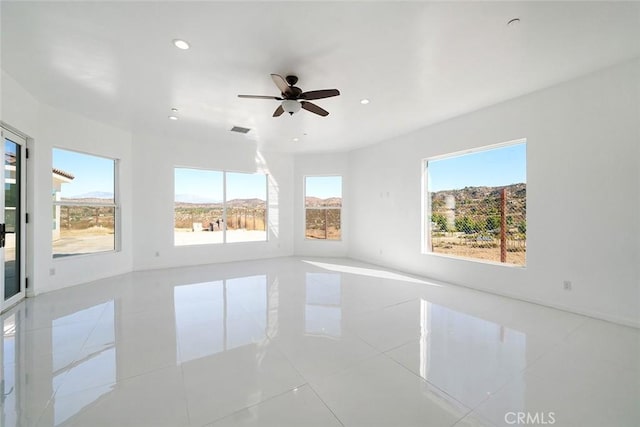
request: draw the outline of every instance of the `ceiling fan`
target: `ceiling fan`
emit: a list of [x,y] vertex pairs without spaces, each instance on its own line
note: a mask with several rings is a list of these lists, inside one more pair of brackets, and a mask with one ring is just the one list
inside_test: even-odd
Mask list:
[[308,100],[313,100],[327,98],[340,95],[340,92],[336,89],[328,89],[303,92],[300,88],[295,86],[298,80],[298,76],[290,75],[286,76],[286,79],[277,74],[271,74],[272,79],[280,91],[282,96],[243,95],[237,95],[241,98],[264,99],[270,99],[282,101],[281,105],[274,111],[273,117],[277,117],[287,112],[291,115],[299,111],[301,108],[324,117],[330,113]]

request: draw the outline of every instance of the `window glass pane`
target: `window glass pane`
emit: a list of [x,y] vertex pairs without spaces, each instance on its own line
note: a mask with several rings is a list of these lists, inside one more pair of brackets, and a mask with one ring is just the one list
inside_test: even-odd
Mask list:
[[427,161],[427,187],[425,221],[425,247],[427,251],[468,258],[521,265],[526,265],[526,143],[512,145]]
[[316,239],[341,240],[341,209],[306,209],[306,227],[305,236],[309,239]]
[[53,258],[66,256],[87,254],[115,250],[115,208],[111,207],[64,205],[54,205],[54,223],[59,218],[59,227],[57,231],[59,238],[53,240]]
[[223,243],[223,231],[224,227],[223,214],[223,172],[204,170],[180,168],[175,168],[174,228],[174,241],[176,246],[219,243]]
[[311,176],[305,178],[305,238],[310,239],[337,240],[341,240],[341,217],[342,195],[342,176]]
[[53,187],[56,200],[80,202],[101,203],[114,203],[114,160],[82,153],[53,148]]
[[316,176],[314,177],[306,177],[305,188],[305,207],[341,207],[342,203],[342,177],[338,176]]
[[61,149],[53,149],[52,188],[53,209],[52,214],[52,241],[53,257],[87,254],[115,250],[116,214],[115,201],[115,160]]
[[267,220],[267,177],[263,174],[251,174],[226,172],[226,197],[227,219],[226,242],[263,241],[267,240],[266,224]]

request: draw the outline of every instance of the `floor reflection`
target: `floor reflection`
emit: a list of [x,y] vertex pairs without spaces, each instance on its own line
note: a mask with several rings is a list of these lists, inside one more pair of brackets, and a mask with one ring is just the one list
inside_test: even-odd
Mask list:
[[[52,386],[56,393],[53,401],[54,423],[57,427],[77,414],[84,408],[88,406],[113,389],[116,381],[115,313],[115,305],[113,300],[109,302],[93,306],[69,315],[54,319],[52,323],[52,353],[53,367]],[[80,327],[91,327],[90,331],[94,329],[95,323],[90,320],[100,318],[102,336],[107,345],[94,348],[83,346],[78,354],[74,357],[65,343],[74,341],[78,329],[67,326],[75,323]],[[83,391],[72,399],[64,399],[64,397]]]
[[339,338],[342,332],[341,285],[341,275],[336,273],[306,273],[306,281],[305,285],[306,293],[305,316],[305,333],[312,335],[319,335]]
[[[177,343],[178,347],[178,363],[187,362],[242,346],[265,339],[268,326],[268,295],[266,274],[211,282],[177,286],[174,290],[174,301]],[[247,316],[255,317],[255,322],[247,321]]]
[[[422,299],[420,305],[419,374],[430,383],[453,396],[460,401],[466,403],[470,402],[477,403],[502,383],[525,368],[527,364],[527,335],[499,324],[463,313]],[[512,403],[516,404],[523,399],[523,393],[513,395]]]
[[0,412],[0,425],[5,426],[16,425],[18,420],[20,404],[16,381],[16,370],[20,368],[16,363],[16,313],[5,318],[3,325],[2,346],[0,350],[1,375],[0,380],[0,405],[2,409]]

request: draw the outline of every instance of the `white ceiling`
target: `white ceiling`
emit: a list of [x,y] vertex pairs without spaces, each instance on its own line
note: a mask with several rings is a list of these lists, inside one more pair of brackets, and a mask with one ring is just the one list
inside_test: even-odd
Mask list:
[[[640,56],[640,2],[296,2],[46,2],[2,1],[1,6],[1,67],[42,102],[136,132],[161,133],[206,141],[214,138],[232,144],[239,138],[254,140],[264,150],[303,152],[308,151],[346,150],[373,143]],[[315,101],[331,113],[326,119],[304,111],[292,116],[271,117],[278,101],[238,99],[237,94],[279,95],[269,73],[296,74],[303,91],[338,87],[342,96]],[[186,51],[177,50],[171,43],[174,38],[186,39],[193,47]],[[235,125],[252,128],[246,136],[228,132]],[[168,121],[171,106],[179,108],[180,121]],[[522,20],[515,29],[505,24],[514,16]],[[370,98],[370,105],[360,105],[360,98]]]

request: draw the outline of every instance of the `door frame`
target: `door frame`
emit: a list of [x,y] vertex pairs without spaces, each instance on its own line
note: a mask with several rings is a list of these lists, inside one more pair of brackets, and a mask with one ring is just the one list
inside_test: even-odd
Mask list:
[[[6,300],[4,298],[4,273],[0,274],[0,312],[4,312],[23,299],[26,295],[26,247],[27,241],[26,237],[27,227],[26,219],[27,205],[27,143],[28,139],[26,136],[7,126],[3,123],[0,123],[0,129],[2,141],[2,145],[0,148],[0,159],[4,164],[4,149],[5,139],[9,139],[17,144],[20,148],[21,155],[20,186],[20,216],[18,219],[20,226],[19,258],[20,290],[17,294]],[[0,214],[0,222],[4,222],[4,208]],[[4,264],[4,252],[0,256],[0,264]],[[4,206],[4,191],[0,197],[0,201]],[[2,174],[0,185],[4,183],[4,171]]]

